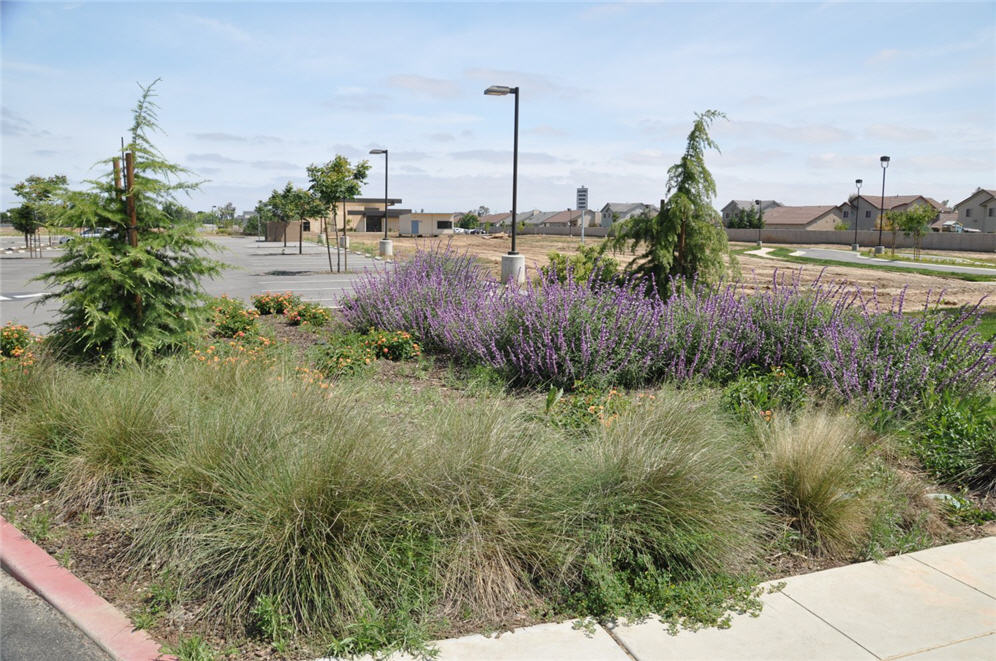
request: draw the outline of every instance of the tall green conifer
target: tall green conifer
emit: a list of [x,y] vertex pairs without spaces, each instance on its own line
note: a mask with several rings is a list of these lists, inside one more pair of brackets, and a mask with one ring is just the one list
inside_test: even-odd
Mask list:
[[707,132],[714,119],[725,117],[721,112],[710,110],[696,114],[696,120],[688,136],[686,149],[680,161],[668,169],[667,196],[657,216],[646,214],[629,219],[616,226],[615,236],[605,247],[640,251],[629,270],[650,280],[662,295],[668,295],[673,278],[695,278],[706,285],[717,283],[727,272],[727,262],[734,263],[720,217],[712,206],[712,199],[716,193],[715,182],[705,163],[705,152],[709,148],[718,150],[718,146]]
[[[70,357],[119,364],[147,360],[179,348],[198,330],[206,299],[200,285],[201,278],[217,276],[223,264],[204,255],[215,246],[197,235],[195,225],[166,214],[176,193],[194,190],[200,184],[179,179],[190,171],[167,161],[152,143],[149,134],[158,128],[153,89],[159,79],[143,89],[135,108],[127,151],[134,153],[134,184],[128,191],[116,188],[113,170],[99,179],[87,181],[91,189],[84,192],[68,191],[62,194],[65,207],[58,220],[62,226],[76,228],[108,228],[100,238],[76,238],[67,243],[65,252],[54,259],[55,269],[41,276],[54,290],[40,301],[55,300],[60,304],[57,321],[52,326],[51,343]],[[137,247],[129,245],[129,222],[126,201],[128,195],[135,195]],[[98,163],[110,167],[113,158]]]

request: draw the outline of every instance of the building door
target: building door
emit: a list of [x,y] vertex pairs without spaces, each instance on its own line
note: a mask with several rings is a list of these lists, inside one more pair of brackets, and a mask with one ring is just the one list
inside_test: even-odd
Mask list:
[[416,220],[412,220],[412,236],[416,236],[420,235],[420,221]]

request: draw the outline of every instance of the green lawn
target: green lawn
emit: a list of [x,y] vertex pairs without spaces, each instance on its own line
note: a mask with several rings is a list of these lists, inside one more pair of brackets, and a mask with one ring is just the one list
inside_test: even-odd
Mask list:
[[[795,249],[780,247],[772,249],[769,255],[784,261],[795,263],[870,269],[902,273],[909,273],[974,282],[985,282],[996,281],[996,274],[990,275],[947,272],[918,268],[910,268],[881,264],[865,264],[834,260],[796,256],[792,255]],[[752,248],[735,252],[743,254]]]

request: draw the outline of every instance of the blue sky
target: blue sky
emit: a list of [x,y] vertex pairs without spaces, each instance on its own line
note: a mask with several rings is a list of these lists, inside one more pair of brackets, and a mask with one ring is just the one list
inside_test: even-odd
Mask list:
[[714,125],[713,135],[723,151],[706,158],[718,186],[717,208],[732,198],[774,198],[788,204],[837,204],[853,191],[854,178],[865,179],[864,192],[881,192],[880,155],[888,153],[887,194],[923,194],[957,203],[979,187],[996,187],[996,3],[687,3],[683,4],[475,3],[22,3],[2,2],[2,208],[17,204],[9,187],[31,174],[66,174],[75,184],[100,173],[92,164],[113,154],[128,126],[140,83],[163,79],[157,87],[162,133],[155,141],[164,154],[208,181],[184,203],[197,210],[232,201],[241,212],[289,180],[306,186],[305,166],[341,155],[370,159],[373,166],[365,195],[383,195],[383,157],[366,155],[373,146],[390,148],[390,195],[403,197],[405,207],[435,211],[467,210],[483,204],[497,211],[511,208],[512,98],[483,96],[490,83],[521,86],[519,209],[556,210],[573,206],[576,186],[588,185],[592,208],[608,202],[656,201],[665,195],[666,169],[679,158],[695,112],[715,108],[729,116]]

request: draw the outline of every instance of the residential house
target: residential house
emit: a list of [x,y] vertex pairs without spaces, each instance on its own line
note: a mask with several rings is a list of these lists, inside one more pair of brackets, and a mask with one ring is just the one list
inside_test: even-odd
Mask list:
[[575,227],[580,228],[582,224],[586,227],[596,226],[600,223],[601,217],[600,213],[592,210],[564,210],[566,211],[556,212],[546,218],[541,226],[558,227]]
[[840,221],[838,207],[832,205],[814,206],[790,206],[778,205],[763,212],[764,227],[768,229],[796,229],[819,230],[833,230]]
[[984,232],[996,232],[996,190],[979,188],[968,197],[954,206],[958,222],[966,229],[972,229]]
[[[848,200],[837,207],[840,218],[853,229],[855,220],[859,230],[874,230],[878,228],[878,219],[883,207],[883,199],[878,195],[851,195]],[[897,195],[884,197],[884,211],[902,211],[917,205],[928,205],[936,209],[938,213],[944,210],[943,206],[934,199],[921,195]]]
[[507,224],[511,216],[511,212],[507,212],[503,213],[489,214],[480,217],[479,220],[480,225],[487,229],[501,226]]
[[[729,225],[729,221],[733,219],[740,211],[756,209],[758,204],[753,200],[731,200],[728,204],[723,207],[721,211],[724,226]],[[783,206],[782,204],[774,200],[761,200],[761,206],[762,214],[770,209]]]
[[630,218],[644,213],[657,214],[659,210],[658,206],[642,203],[606,203],[600,211],[601,215],[601,225],[604,227],[610,227],[614,222],[626,220]]

